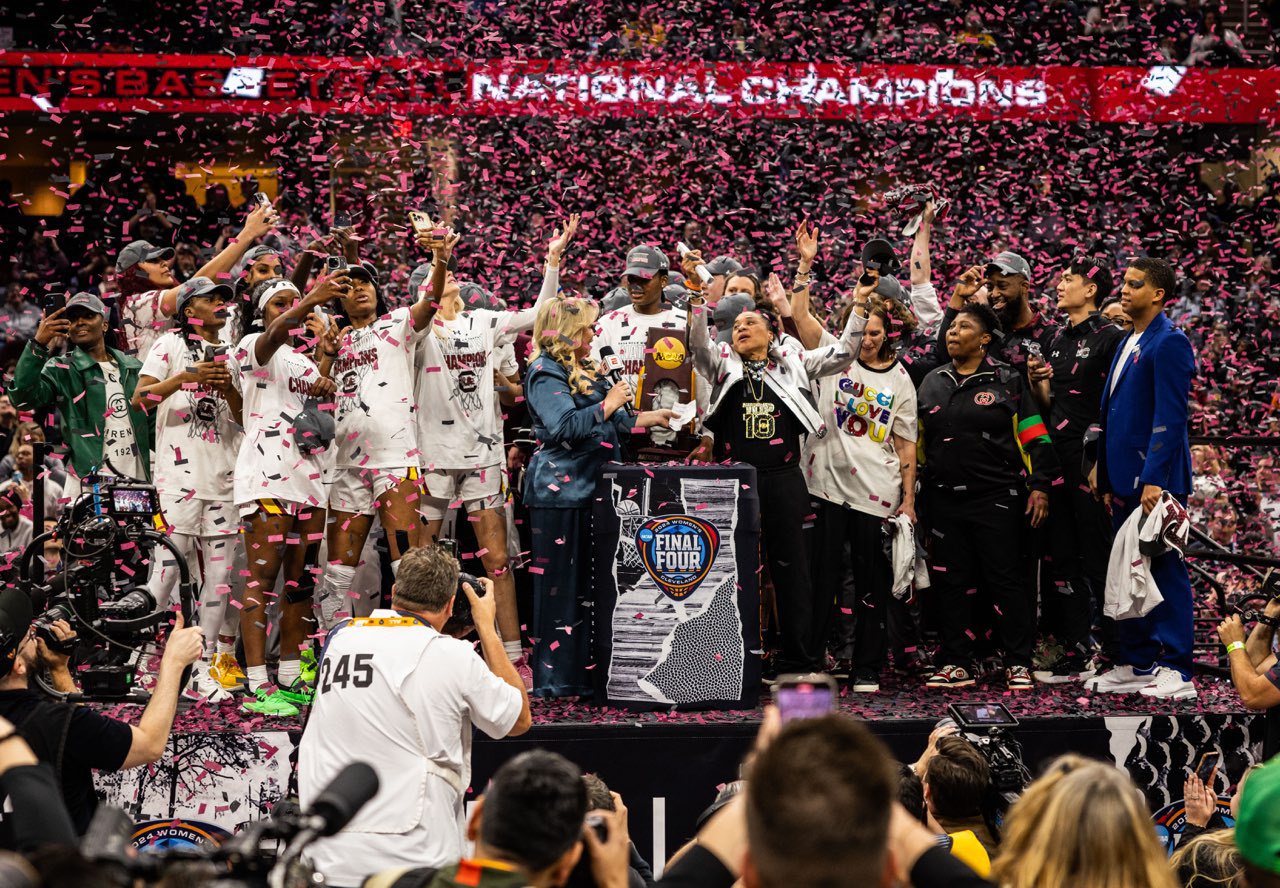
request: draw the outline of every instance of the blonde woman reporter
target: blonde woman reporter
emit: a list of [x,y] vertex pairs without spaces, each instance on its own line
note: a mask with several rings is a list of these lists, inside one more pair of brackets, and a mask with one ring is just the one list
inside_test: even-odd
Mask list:
[[580,298],[556,298],[540,307],[533,331],[534,345],[524,387],[538,445],[527,467],[523,494],[531,515],[534,616],[531,634],[536,640],[533,659],[534,695],[545,697],[585,696],[593,693],[587,670],[590,662],[590,633],[581,602],[590,596],[590,507],[599,471],[606,461],[624,459],[623,450],[633,429],[669,426],[673,410],[646,411],[633,416],[626,408],[634,394],[627,382],[612,383],[599,375],[590,355],[599,307],[594,301]]

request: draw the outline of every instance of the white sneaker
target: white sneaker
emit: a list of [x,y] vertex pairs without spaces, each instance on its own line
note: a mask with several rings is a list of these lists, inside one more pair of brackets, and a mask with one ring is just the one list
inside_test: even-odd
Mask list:
[[1138,692],[1152,683],[1156,675],[1139,673],[1130,665],[1121,665],[1086,681],[1085,685],[1086,690],[1103,693],[1131,693]]
[[1198,692],[1195,686],[1191,681],[1183,679],[1179,671],[1166,667],[1159,667],[1156,671],[1151,682],[1139,692],[1144,696],[1154,698],[1176,700],[1189,700],[1197,698]]
[[219,704],[232,698],[233,694],[225,688],[211,673],[213,664],[202,661],[195,665],[191,683],[193,690],[211,704]]

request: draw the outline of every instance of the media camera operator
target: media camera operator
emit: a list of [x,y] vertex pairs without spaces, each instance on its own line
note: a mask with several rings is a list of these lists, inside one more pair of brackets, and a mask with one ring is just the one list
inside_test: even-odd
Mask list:
[[[468,582],[460,583],[459,564],[444,546],[434,545],[411,549],[403,556],[392,592],[392,609],[376,609],[370,616],[341,622],[330,632],[319,665],[315,697],[298,751],[299,799],[304,807],[348,763],[374,758],[382,790],[341,834],[312,845],[307,856],[332,886],[356,886],[371,873],[398,866],[441,867],[458,860],[463,850],[463,795],[471,780],[470,753],[473,725],[494,738],[523,734],[531,724],[528,695],[495,627],[496,603],[491,580],[478,580],[482,595]],[[469,643],[444,634],[473,620],[481,643],[482,661]],[[470,605],[470,618],[464,621],[460,599]]]
[[[200,627],[184,628],[179,616],[165,648],[150,701],[136,726],[103,715],[90,708],[57,701],[31,688],[33,678],[41,667],[48,669],[53,688],[62,693],[74,693],[76,689],[68,667],[68,656],[52,649],[44,638],[38,637],[29,598],[21,590],[11,589],[0,594],[0,715],[14,723],[41,762],[49,763],[59,775],[63,796],[78,834],[86,830],[98,803],[91,774],[94,770],[119,771],[158,761],[164,753],[173,723],[184,670],[198,659],[204,646]],[[67,622],[55,621],[48,627],[59,647],[75,638]]]
[[1274,650],[1277,630],[1280,620],[1280,598],[1273,598],[1267,604],[1255,627],[1246,640],[1244,626],[1240,615],[1233,615],[1222,622],[1217,631],[1227,650],[1233,684],[1240,695],[1242,702],[1250,709],[1267,711],[1267,723],[1263,753],[1264,760],[1280,753],[1280,663]]

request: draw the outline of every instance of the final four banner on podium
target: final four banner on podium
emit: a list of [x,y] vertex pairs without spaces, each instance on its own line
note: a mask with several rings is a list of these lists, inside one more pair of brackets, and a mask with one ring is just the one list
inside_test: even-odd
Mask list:
[[759,507],[754,468],[744,465],[608,464],[598,487],[593,518],[593,587],[595,598],[596,694],[610,705],[641,709],[673,708],[752,708],[757,704],[760,662],[758,571]]

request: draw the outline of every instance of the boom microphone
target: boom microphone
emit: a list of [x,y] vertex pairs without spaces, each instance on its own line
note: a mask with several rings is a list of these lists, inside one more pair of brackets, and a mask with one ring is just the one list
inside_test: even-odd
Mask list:
[[363,806],[378,793],[379,781],[376,771],[367,763],[355,762],[343,769],[317,797],[306,816],[323,820],[323,825],[318,827],[319,837],[330,837],[346,827]]
[[[605,372],[606,377],[615,384],[624,382],[622,364],[611,346],[606,345],[599,348],[600,363]],[[635,415],[636,411],[632,402],[629,400],[622,406],[629,415]]]

